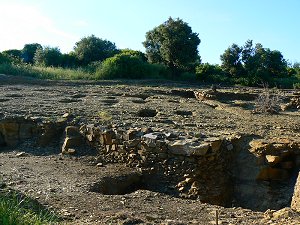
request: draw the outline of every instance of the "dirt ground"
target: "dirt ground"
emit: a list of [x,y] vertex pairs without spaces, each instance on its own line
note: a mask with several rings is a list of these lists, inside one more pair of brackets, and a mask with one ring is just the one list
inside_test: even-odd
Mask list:
[[[51,121],[69,112],[78,124],[111,123],[123,128],[138,127],[145,127],[160,131],[178,131],[214,135],[225,135],[233,133],[252,135],[264,138],[287,137],[300,138],[300,112],[297,110],[281,112],[275,115],[253,114],[254,100],[260,90],[245,88],[221,88],[222,92],[247,93],[255,97],[235,99],[229,98],[205,101],[200,101],[191,95],[192,91],[206,90],[210,88],[178,83],[174,83],[146,81],[112,81],[102,82],[40,81],[31,79],[0,75],[0,119],[11,117],[32,117]],[[31,148],[29,141],[15,147],[0,147],[0,179],[9,187],[19,191],[39,201],[65,218],[65,224],[216,224],[216,213],[218,213],[218,224],[300,224],[300,218],[297,213],[286,209],[288,213],[278,216],[273,216],[273,211],[261,212],[256,212],[238,207],[228,208],[203,203],[198,200],[185,199],[177,198],[171,195],[142,189],[123,195],[106,195],[91,191],[91,186],[106,176],[117,176],[134,170],[118,163],[111,164],[97,165],[97,155],[93,154],[77,157],[60,155],[61,145],[55,145],[44,148]],[[148,117],[138,116],[141,109],[150,109],[155,111],[155,115]],[[286,96],[293,94],[293,90],[286,90],[282,93]]]

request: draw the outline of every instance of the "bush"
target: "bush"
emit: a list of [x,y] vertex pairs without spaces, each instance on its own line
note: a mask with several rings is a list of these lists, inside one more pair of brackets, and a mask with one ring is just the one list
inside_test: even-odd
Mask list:
[[0,65],[3,64],[8,64],[12,62],[10,61],[12,61],[10,57],[4,54],[0,53]]
[[279,113],[280,109],[280,105],[282,102],[282,100],[283,94],[275,90],[271,90],[266,86],[265,86],[263,91],[258,97],[256,100],[255,106],[255,110],[254,111],[258,113],[264,113],[275,114]]
[[205,64],[201,64],[196,67],[196,76],[197,80],[209,83],[230,83],[230,80],[228,76],[224,73],[219,65],[214,65],[207,63],[203,63]]
[[97,68],[96,73],[96,79],[113,79],[117,78],[122,79],[133,79],[154,78],[162,78],[163,76],[167,76],[168,73],[166,68],[161,65],[153,65],[143,61],[139,57],[126,54],[118,54],[114,56],[103,61],[103,63]]
[[296,89],[300,89],[300,83],[295,83],[294,85],[293,83],[293,88]]

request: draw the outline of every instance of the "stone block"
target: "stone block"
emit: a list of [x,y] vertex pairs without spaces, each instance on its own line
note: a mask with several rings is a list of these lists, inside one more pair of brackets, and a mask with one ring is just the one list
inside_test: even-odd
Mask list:
[[179,140],[169,144],[168,147],[169,153],[177,155],[192,156],[202,156],[206,154],[210,146],[210,144],[208,143],[203,143],[197,144],[199,143],[188,142],[183,140]]
[[299,172],[297,179],[295,186],[294,185],[294,190],[291,203],[291,208],[299,212],[300,212],[300,174]]
[[84,141],[82,137],[81,136],[79,137],[66,137],[63,144],[62,148],[62,152],[66,152],[69,150],[67,149],[72,149],[83,145],[84,143]]
[[189,147],[190,149],[190,153],[191,151],[190,155],[193,156],[204,156],[206,154],[210,147],[210,143],[204,143],[200,144],[196,146],[191,146]]
[[266,155],[266,160],[269,164],[273,165],[278,164],[281,160],[280,156],[270,155]]

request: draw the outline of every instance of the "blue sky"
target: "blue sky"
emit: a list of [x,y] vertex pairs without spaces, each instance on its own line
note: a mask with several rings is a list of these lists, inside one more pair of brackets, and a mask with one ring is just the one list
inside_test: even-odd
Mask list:
[[256,43],[260,43],[265,47],[282,52],[285,58],[292,62],[300,61],[300,0],[147,0],[23,0],[0,0],[0,51],[11,49],[22,49],[24,44],[37,42],[41,44],[60,48],[62,52],[71,52],[75,44],[80,38],[93,34],[98,37],[112,41],[120,48],[129,48],[144,51],[142,43],[145,39],[145,33],[167,20],[169,16],[182,19],[189,24],[194,32],[198,33],[201,40],[199,51],[203,62],[220,63],[219,57],[227,47],[234,43],[243,45],[247,39],[252,39]]

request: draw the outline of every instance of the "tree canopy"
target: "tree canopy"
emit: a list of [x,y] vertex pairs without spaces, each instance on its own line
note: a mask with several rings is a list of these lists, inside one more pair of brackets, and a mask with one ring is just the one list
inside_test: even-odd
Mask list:
[[36,65],[45,66],[61,66],[62,54],[59,49],[60,48],[54,47],[46,47],[44,48],[38,48],[34,56],[34,62]]
[[97,37],[93,35],[86,37],[83,38],[75,44],[74,51],[75,56],[78,58],[82,65],[87,65],[92,62],[97,61],[102,61],[106,59],[107,58],[111,57],[115,54],[119,52],[118,51],[115,44],[107,40],[104,40]]
[[33,44],[25,44],[22,50],[21,49],[22,53],[22,57],[24,62],[32,64],[34,61],[34,56],[37,49],[42,49],[42,46],[40,44],[36,43],[31,43]]
[[253,40],[247,40],[244,46],[239,46],[236,44],[231,45],[220,57],[222,64],[222,68],[226,73],[232,77],[247,77],[251,78],[256,81],[263,80],[267,80],[270,78],[282,77],[287,75],[287,62],[284,58],[280,51],[276,50],[271,50],[268,48],[264,48],[259,42],[253,46]]
[[196,64],[200,62],[200,58],[198,54],[198,45],[200,44],[200,40],[197,33],[192,32],[191,27],[185,22],[180,19],[174,19],[170,17],[167,21],[151,30],[146,33],[146,40],[142,43],[146,49],[146,54],[148,59],[150,63],[158,63],[163,64],[170,68],[174,74],[183,71],[194,71]]

